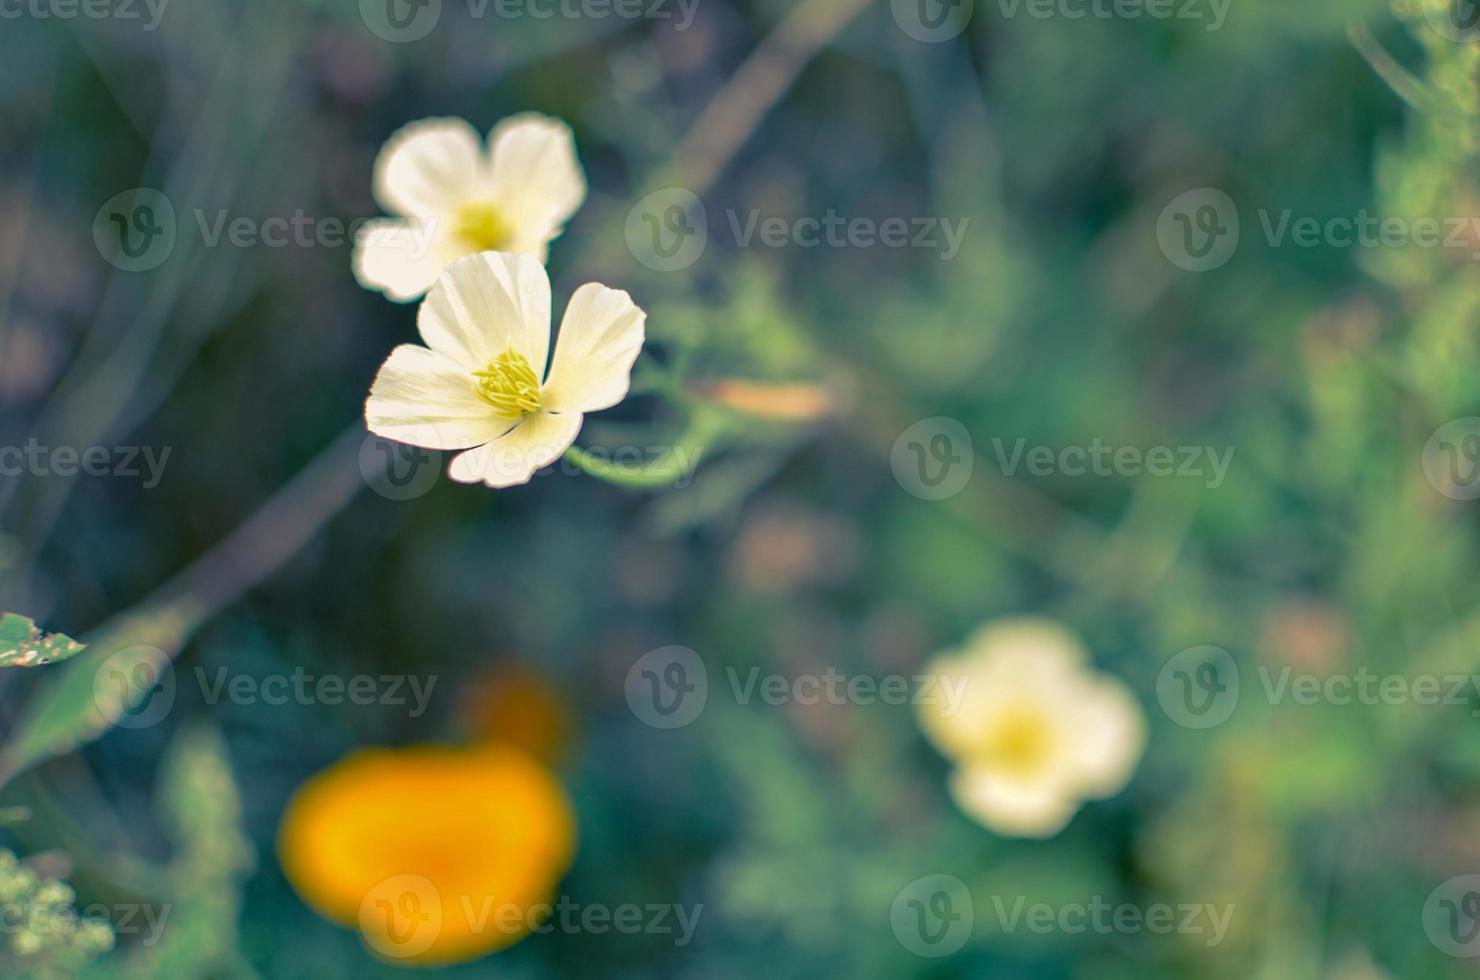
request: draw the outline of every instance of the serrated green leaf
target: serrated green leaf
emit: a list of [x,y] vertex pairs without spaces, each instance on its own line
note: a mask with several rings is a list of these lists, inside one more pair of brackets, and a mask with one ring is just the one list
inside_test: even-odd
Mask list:
[[61,633],[44,634],[36,626],[33,620],[15,613],[0,613],[0,667],[33,667],[65,660],[85,650],[84,645]]

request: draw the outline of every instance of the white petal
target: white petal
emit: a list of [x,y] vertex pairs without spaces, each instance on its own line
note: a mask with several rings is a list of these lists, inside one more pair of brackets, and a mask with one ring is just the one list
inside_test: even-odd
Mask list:
[[1084,683],[1072,709],[1073,722],[1069,729],[1075,733],[1074,751],[1079,790],[1085,797],[1104,798],[1119,792],[1129,781],[1143,753],[1147,739],[1147,729],[1144,713],[1128,688],[1117,680],[1107,677]]
[[367,223],[356,236],[353,258],[354,273],[361,286],[381,291],[392,300],[404,302],[418,298],[434,285],[446,264],[447,258],[442,244],[435,235],[437,224],[434,219],[379,219]]
[[460,258],[448,265],[420,308],[417,327],[428,346],[471,371],[483,370],[494,359],[510,349],[524,356],[537,377],[543,376],[549,347],[551,294],[549,280],[542,264],[532,256],[486,252]]
[[1053,783],[1027,783],[1001,779],[995,774],[979,770],[959,769],[952,773],[949,782],[951,794],[963,811],[988,828],[1008,836],[1046,838],[1058,833],[1068,822],[1078,808],[1078,801],[1059,792]]
[[573,135],[565,122],[535,113],[523,113],[501,120],[490,135],[491,172],[490,187],[493,202],[509,222],[517,242],[511,250],[534,253],[559,234],[566,220],[582,205],[588,188],[577,157]]
[[556,414],[537,412],[524,418],[505,434],[487,444],[461,454],[454,459],[449,468],[449,475],[456,481],[467,483],[483,482],[494,489],[526,483],[538,469],[558,459],[573,442],[582,422],[582,416],[576,413]]
[[480,196],[487,183],[487,170],[478,133],[464,120],[452,118],[428,118],[409,124],[393,134],[383,147],[375,163],[373,182],[374,193],[381,206],[389,212],[409,217],[431,217],[450,213],[463,201]]
[[458,365],[431,350],[413,345],[402,345],[394,349],[374,380],[365,409],[367,428],[377,435],[412,445],[434,449],[462,449],[495,440],[509,428],[509,420],[495,418],[488,404],[478,397],[468,373]]
[[595,284],[586,284],[575,292],[564,315],[543,396],[545,407],[553,411],[591,412],[610,407],[621,401],[629,390],[631,369],[644,341],[646,315],[626,292]]

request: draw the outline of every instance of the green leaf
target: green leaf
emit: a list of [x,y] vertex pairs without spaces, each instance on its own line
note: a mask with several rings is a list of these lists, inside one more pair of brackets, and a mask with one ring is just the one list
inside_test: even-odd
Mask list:
[[127,706],[143,702],[146,687],[155,683],[170,667],[170,659],[187,637],[192,616],[172,607],[141,615],[131,615],[112,620],[89,635],[90,650],[49,674],[22,710],[19,720],[7,735],[0,753],[0,785],[47,758],[73,751],[111,729]]
[[43,634],[31,619],[14,613],[0,613],[0,667],[33,667],[65,660],[81,652],[86,646],[62,634]]
[[255,865],[254,849],[241,829],[242,811],[239,791],[230,769],[225,742],[214,727],[186,726],[173,740],[162,763],[157,798],[162,822],[174,852],[162,878],[170,892],[169,915],[156,943],[127,950],[102,963],[85,980],[125,980],[165,977],[193,980],[254,977],[238,953],[238,922],[241,912],[241,882]]

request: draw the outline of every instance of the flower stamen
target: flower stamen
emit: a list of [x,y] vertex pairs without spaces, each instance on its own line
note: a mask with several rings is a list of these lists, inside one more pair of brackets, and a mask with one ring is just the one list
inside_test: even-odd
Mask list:
[[1025,775],[1035,772],[1045,765],[1055,752],[1055,737],[1050,721],[1038,711],[1028,708],[1010,708],[996,723],[979,751],[983,761],[998,769]]
[[500,417],[519,418],[539,410],[541,403],[539,380],[525,357],[509,349],[490,362],[486,369],[474,372],[480,397],[490,404]]
[[511,236],[511,229],[497,208],[492,205],[483,203],[468,203],[458,208],[453,220],[453,236],[474,252],[503,250]]

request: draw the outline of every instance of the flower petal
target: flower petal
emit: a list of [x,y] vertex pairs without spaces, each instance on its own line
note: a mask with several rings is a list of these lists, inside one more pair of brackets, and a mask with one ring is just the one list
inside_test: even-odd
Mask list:
[[511,349],[525,358],[538,378],[543,376],[549,348],[551,294],[549,280],[542,264],[531,256],[506,253],[486,252],[460,258],[448,265],[420,308],[417,326],[427,345],[472,372],[484,369],[495,358]]
[[1051,837],[1063,828],[1078,809],[1078,801],[1061,793],[1054,783],[1020,782],[1001,779],[994,773],[967,768],[954,771],[948,780],[951,794],[961,809],[984,826],[1004,835],[1037,838]]
[[496,439],[509,429],[509,420],[495,418],[488,404],[479,398],[468,374],[457,364],[429,349],[410,344],[396,347],[377,374],[364,410],[369,431],[385,438],[429,449],[463,449]]
[[1142,709],[1127,686],[1114,678],[1105,677],[1084,683],[1076,700],[1072,730],[1076,739],[1073,747],[1080,793],[1102,799],[1116,794],[1129,782],[1144,751],[1147,739],[1147,726]]
[[464,120],[453,118],[429,118],[408,124],[390,137],[381,150],[374,167],[373,188],[376,199],[386,211],[408,217],[433,217],[450,213],[463,201],[480,196],[487,184],[487,170],[478,133]]
[[511,250],[535,254],[560,233],[564,224],[584,201],[588,187],[577,157],[575,142],[570,128],[562,121],[535,113],[523,113],[502,119],[490,134],[491,177],[489,186],[493,202],[509,222],[517,243]]
[[435,236],[436,224],[433,219],[379,219],[367,223],[356,236],[353,257],[354,274],[363,287],[381,291],[392,300],[405,302],[418,298],[434,285],[446,264],[446,257]]
[[524,418],[505,434],[487,444],[461,454],[454,459],[449,469],[450,478],[463,483],[483,482],[490,487],[499,488],[526,483],[536,471],[559,458],[572,443],[582,423],[582,416],[576,413],[554,414],[539,411]]
[[631,369],[644,342],[646,313],[634,304],[628,293],[592,283],[582,286],[574,294],[564,315],[543,397],[546,409],[558,412],[570,411],[589,412],[611,407],[621,401],[629,390]]

